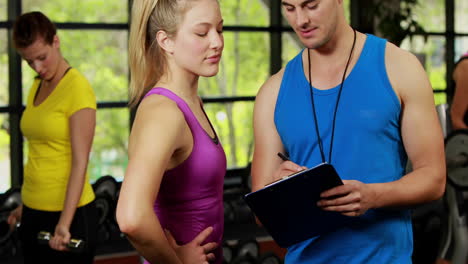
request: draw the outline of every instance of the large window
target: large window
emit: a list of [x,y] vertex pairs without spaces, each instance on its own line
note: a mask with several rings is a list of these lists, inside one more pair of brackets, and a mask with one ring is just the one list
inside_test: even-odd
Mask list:
[[[454,13],[455,19],[455,31],[459,33],[468,33],[468,16],[467,18],[468,12],[468,1],[464,0],[455,0],[455,15]],[[465,49],[468,50],[468,45],[465,41]]]
[[265,27],[269,26],[270,14],[268,6],[271,0],[225,0],[220,2],[221,6],[221,10],[224,22],[224,25],[237,26],[248,26]]
[[[111,175],[122,180],[127,163],[127,151],[130,122],[130,112],[126,105],[128,98],[127,92],[129,79],[127,53],[129,5],[129,0],[90,0],[74,1],[52,0],[22,0],[21,4],[22,10],[15,10],[18,14],[31,11],[41,11],[51,18],[58,26],[58,33],[61,43],[61,52],[71,65],[83,73],[90,82],[96,94],[98,102],[97,125],[89,166],[89,172],[93,181],[104,175]],[[200,94],[204,100],[207,113],[213,123],[227,154],[228,168],[246,167],[251,160],[253,149],[253,132],[252,123],[253,101],[258,90],[271,74],[277,71],[303,47],[279,13],[271,13],[272,5],[280,8],[280,4],[269,0],[239,0],[237,1],[220,1],[225,27],[225,48],[218,75],[210,78],[202,78],[200,84]],[[21,62],[21,80],[13,80],[21,82],[22,102],[25,104],[35,74],[26,63]],[[9,141],[7,132],[4,137],[0,133],[0,150],[5,164],[9,164]],[[7,66],[6,40],[0,43],[0,70],[7,75]],[[8,78],[0,78],[0,89],[5,90],[0,95],[0,103],[8,104]],[[4,188],[10,187],[6,175],[2,180]],[[6,30],[0,28],[0,38],[6,39]],[[25,143],[22,152],[26,159],[28,148]],[[280,30],[280,40],[271,36]],[[0,5],[6,6],[6,1],[0,0]],[[272,24],[284,26],[279,28],[271,26]],[[7,120],[8,115],[2,115],[3,120]],[[349,11],[349,0],[345,8]],[[278,41],[284,43],[277,47]],[[12,27],[4,24],[5,28]],[[15,17],[14,13],[8,16]]]
[[[78,70],[87,77],[93,87],[98,102],[121,101],[126,101],[128,98],[128,66],[127,57],[121,54],[126,54],[128,34],[127,30],[59,30],[58,35],[60,39],[61,52],[70,65]],[[31,86],[33,78],[36,74],[24,60],[22,64],[23,76],[23,94],[27,95]],[[23,103],[26,103],[26,96],[23,96]]]
[[65,23],[69,22],[92,23],[127,23],[128,19],[128,0],[82,0],[78,1],[66,0],[22,0],[23,12],[40,11],[46,14],[49,18],[55,22],[60,22]]
[[8,115],[4,113],[0,113],[0,193],[4,192],[10,188],[10,150],[9,152],[10,141],[9,130]]
[[432,32],[442,32],[446,31],[445,14],[445,0],[424,0],[419,2],[413,12],[415,13],[415,19],[424,27],[425,31]]
[[8,88],[9,78],[8,69],[8,65],[7,42],[7,31],[4,29],[0,29],[0,77],[1,75],[0,82],[0,107],[9,105],[8,104],[9,97]]
[[91,180],[94,181],[104,175],[109,175],[114,176],[117,180],[122,180],[123,178],[127,163],[127,151],[129,131],[129,111],[125,108],[113,108],[111,109],[99,109],[97,113],[97,124],[93,144],[93,148],[90,159],[89,169]]
[[217,134],[223,146],[225,153],[226,151],[227,162],[230,167],[246,167],[250,161],[253,151],[253,130],[252,125],[253,105],[253,101],[243,101],[245,102],[225,103],[212,103],[205,106],[207,114],[216,129]]
[[270,42],[268,34],[263,32],[228,32],[224,33],[225,48],[222,57],[218,74],[214,77],[202,79],[199,91],[202,97],[227,96],[255,96],[258,90],[263,83],[269,76]]
[[467,18],[468,12],[468,1],[464,0],[455,0],[455,32],[460,33],[455,39],[455,58],[456,60],[462,56],[463,54],[468,53],[468,16]]
[[456,37],[455,40],[455,59],[457,60],[463,55],[467,53],[468,53],[468,34],[467,34],[464,36]]
[[[468,1],[464,0],[426,0],[419,2],[418,6],[414,9],[415,19],[424,29],[427,33],[408,36],[403,42],[401,47],[414,53],[420,58],[427,73],[435,93],[435,100],[436,104],[449,103],[450,97],[453,93],[451,85],[451,71],[454,63],[459,59],[461,55],[468,51],[468,20],[466,15],[468,12]],[[446,14],[453,14],[454,21],[448,21]]]
[[7,0],[0,0],[0,21],[6,21],[7,19]]
[[[432,86],[434,90],[445,90],[447,85],[446,78],[445,80],[446,72],[445,52],[446,46],[445,38],[442,36],[431,36],[427,37],[419,36],[412,36],[414,37],[405,39],[401,46],[403,48],[411,51],[419,58],[425,68]],[[446,93],[438,92],[434,94],[436,104],[441,104],[447,102]]]
[[[6,110],[9,98],[8,87],[9,80],[8,69],[7,40],[7,31],[0,28],[0,99],[0,108],[4,108],[0,112],[0,193],[6,191],[10,186],[10,143],[8,114]],[[6,7],[5,1],[0,1],[0,10],[6,10],[1,7]],[[6,12],[0,12],[0,21],[5,19]]]

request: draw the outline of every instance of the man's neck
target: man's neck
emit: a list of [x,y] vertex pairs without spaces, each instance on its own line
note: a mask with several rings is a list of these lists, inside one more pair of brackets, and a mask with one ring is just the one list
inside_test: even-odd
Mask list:
[[[354,31],[350,26],[348,30],[343,33],[336,32],[334,37],[324,45],[322,47],[315,49],[310,49],[310,60],[312,85],[318,89],[329,89],[341,83],[343,76],[343,74],[351,54],[351,59],[348,66],[347,73],[348,75],[354,66],[360,53],[359,50],[359,46],[356,35],[356,42],[353,51]],[[303,57],[304,73],[308,79],[309,73],[308,62],[308,50],[305,50]]]
[[354,33],[352,28],[348,26],[338,28],[329,41],[320,47],[310,50],[311,58],[313,61],[317,61],[326,63],[328,61],[332,61],[336,62],[341,60],[349,55],[350,50],[354,37]]

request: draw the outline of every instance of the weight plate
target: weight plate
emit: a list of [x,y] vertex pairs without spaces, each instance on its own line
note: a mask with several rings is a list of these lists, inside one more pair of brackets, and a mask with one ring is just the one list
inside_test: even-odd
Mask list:
[[450,181],[457,187],[462,188],[468,188],[468,130],[456,130],[449,134],[449,135],[445,141],[445,151],[447,167],[447,176]]

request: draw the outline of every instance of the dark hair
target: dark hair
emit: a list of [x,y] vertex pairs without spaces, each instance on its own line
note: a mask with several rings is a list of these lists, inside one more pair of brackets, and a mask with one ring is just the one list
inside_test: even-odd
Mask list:
[[13,41],[15,48],[25,48],[29,46],[35,42],[38,38],[42,38],[46,44],[52,44],[54,37],[56,34],[56,27],[49,19],[49,18],[42,13],[37,11],[21,14],[16,20],[13,27]]

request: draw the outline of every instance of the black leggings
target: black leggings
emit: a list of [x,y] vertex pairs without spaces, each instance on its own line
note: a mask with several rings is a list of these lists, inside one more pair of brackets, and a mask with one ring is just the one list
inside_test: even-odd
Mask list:
[[21,225],[19,229],[19,233],[23,251],[24,261],[25,264],[34,263],[56,263],[71,264],[78,263],[82,264],[93,263],[96,246],[97,234],[97,210],[94,201],[77,209],[70,228],[71,238],[81,239],[85,241],[83,252],[78,253],[57,251],[50,248],[48,244],[44,245],[38,243],[37,234],[41,231],[45,231],[49,232],[53,235],[60,216],[60,212],[49,212],[36,210],[23,206],[22,218]]

